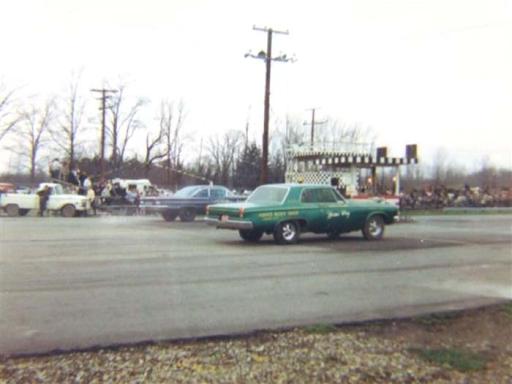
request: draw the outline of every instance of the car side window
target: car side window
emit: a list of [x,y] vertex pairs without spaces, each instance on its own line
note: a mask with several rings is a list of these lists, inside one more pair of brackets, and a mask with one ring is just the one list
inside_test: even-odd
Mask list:
[[301,202],[304,203],[311,203],[315,202],[315,199],[314,190],[310,189],[306,189],[302,191]]
[[335,197],[338,202],[342,202],[345,203],[345,199],[341,196],[340,192],[336,190],[333,190]]
[[317,201],[320,203],[333,203],[337,201],[336,197],[331,189],[323,188],[325,189],[318,189],[316,190],[317,194]]
[[334,193],[331,189],[325,188],[317,188],[313,189],[306,189],[302,192],[301,203],[333,203],[337,201],[337,199]]
[[221,199],[226,197],[226,190],[225,190],[221,188],[215,188],[211,190],[211,197],[215,199]]
[[195,194],[195,197],[202,198],[207,198],[208,196],[208,189],[206,188],[204,189],[203,189],[199,191]]

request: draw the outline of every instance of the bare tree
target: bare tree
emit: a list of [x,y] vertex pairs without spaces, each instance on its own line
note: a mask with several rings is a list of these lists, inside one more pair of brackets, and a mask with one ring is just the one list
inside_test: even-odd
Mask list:
[[16,115],[13,107],[14,95],[15,91],[7,89],[7,88],[4,84],[0,84],[0,142],[10,132],[14,129],[19,121],[20,117]]
[[443,148],[438,148],[435,154],[432,166],[432,177],[435,185],[443,184],[446,180],[448,160],[446,150]]
[[53,99],[48,99],[40,108],[34,104],[28,107],[20,113],[20,119],[19,140],[17,148],[13,150],[23,157],[27,157],[29,162],[30,179],[31,183],[34,183],[39,154],[48,140],[47,134],[51,123],[54,117],[55,105]]
[[164,126],[160,123],[159,129],[155,136],[150,130],[146,134],[145,152],[144,161],[145,176],[148,177],[151,166],[158,160],[164,158],[167,154],[162,146],[164,142],[165,133]]
[[176,181],[172,179],[173,169],[178,169],[181,165],[181,158],[184,146],[185,138],[183,131],[183,126],[185,118],[185,105],[183,101],[180,101],[176,107],[175,103],[164,99],[161,103],[159,119],[161,128],[164,136],[165,155],[165,162],[167,177],[167,184],[170,185],[176,186]]
[[345,151],[349,150],[358,151],[368,151],[372,150],[375,139],[372,129],[369,127],[364,127],[358,123],[349,123],[328,117],[327,120],[318,128],[315,141],[321,146],[327,149],[334,150],[341,150]]
[[79,144],[79,136],[83,129],[82,120],[84,115],[85,101],[79,96],[79,87],[80,75],[73,78],[70,82],[67,95],[62,99],[64,107],[60,114],[61,118],[59,124],[49,129],[49,132],[54,142],[60,150],[64,152],[67,159],[68,159],[70,168],[72,168],[74,164],[76,156],[77,148]]
[[238,131],[230,131],[221,136],[218,135],[210,137],[209,142],[208,151],[214,163],[216,180],[223,185],[229,185],[230,178],[236,161],[236,156],[238,152],[236,149],[242,146],[244,135]]
[[112,166],[118,170],[124,159],[128,145],[134,134],[137,130],[143,126],[142,122],[137,118],[143,106],[147,104],[148,100],[141,98],[137,98],[131,106],[126,106],[128,102],[125,95],[126,86],[122,83],[118,88],[118,92],[112,96],[110,103],[108,107],[111,113],[111,125],[107,130],[110,135],[112,152],[111,157]]

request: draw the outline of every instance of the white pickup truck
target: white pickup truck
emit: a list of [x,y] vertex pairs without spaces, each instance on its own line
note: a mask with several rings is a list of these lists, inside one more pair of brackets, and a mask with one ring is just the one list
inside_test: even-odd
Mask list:
[[[50,183],[40,183],[38,190],[40,190],[47,186],[51,187],[51,193],[47,205],[47,209],[53,211],[60,211],[63,217],[73,217],[90,209],[90,204],[87,198],[81,195],[65,193],[64,189],[60,184]],[[31,210],[39,210],[39,196],[35,194],[9,193],[0,193],[0,209],[3,209],[10,217],[25,216]]]

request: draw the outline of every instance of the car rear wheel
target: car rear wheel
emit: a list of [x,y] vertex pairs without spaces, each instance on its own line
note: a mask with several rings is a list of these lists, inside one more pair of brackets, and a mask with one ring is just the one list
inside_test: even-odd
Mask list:
[[292,244],[297,243],[300,235],[300,228],[297,222],[291,221],[286,221],[281,223],[277,224],[274,230],[274,240],[279,244]]
[[179,215],[175,212],[171,211],[164,211],[163,213],[162,211],[162,216],[166,221],[170,222],[174,221],[177,217]]
[[5,210],[8,216],[11,217],[17,217],[19,214],[19,208],[17,204],[8,204],[5,208]]
[[256,230],[252,229],[254,230],[239,230],[239,234],[242,239],[248,242],[256,242],[260,240],[264,232]]
[[181,221],[184,222],[189,222],[194,221],[196,214],[195,210],[192,208],[184,208],[180,210],[179,216]]
[[61,211],[63,217],[68,217],[66,218],[74,217],[76,212],[76,210],[74,206],[69,204],[63,207]]
[[363,236],[368,240],[381,240],[384,234],[384,222],[382,217],[378,215],[375,216],[372,216],[367,219],[364,226],[362,230]]

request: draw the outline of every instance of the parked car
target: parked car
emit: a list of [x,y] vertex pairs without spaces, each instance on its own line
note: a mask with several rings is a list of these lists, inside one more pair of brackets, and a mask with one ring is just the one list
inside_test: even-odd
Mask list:
[[194,221],[196,215],[205,213],[207,205],[225,201],[240,201],[241,199],[224,186],[212,185],[196,185],[182,188],[171,196],[145,197],[140,200],[140,208],[144,209],[147,213],[160,213],[166,221],[174,221],[178,216],[182,222]]
[[[86,197],[75,194],[66,193],[60,184],[50,183],[40,183],[38,190],[42,190],[46,185],[52,189],[47,204],[47,209],[53,211],[59,211],[65,217],[72,217],[80,213],[86,212],[90,207],[90,203]],[[11,217],[27,215],[30,210],[35,210],[39,209],[39,195],[32,193],[2,193],[0,196],[0,209],[2,209]]]
[[125,179],[116,178],[112,179],[112,181],[113,186],[114,185],[118,184],[122,189],[128,190],[132,188],[134,188],[142,195],[144,194],[146,190],[152,187],[153,187],[151,183],[148,179]]
[[220,228],[238,230],[241,238],[246,241],[255,242],[259,240],[263,234],[273,234],[275,241],[280,244],[286,244],[297,243],[302,232],[325,233],[331,238],[336,238],[342,233],[361,230],[365,238],[369,240],[377,240],[383,237],[385,224],[392,224],[398,212],[396,207],[383,201],[354,201],[344,199],[337,190],[330,186],[320,185],[286,184],[271,184],[258,187],[243,203],[220,204],[210,205],[207,209],[206,223]]

